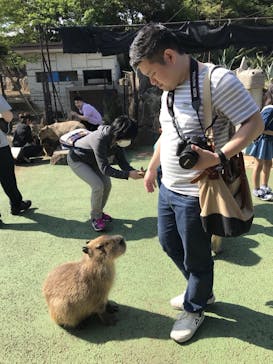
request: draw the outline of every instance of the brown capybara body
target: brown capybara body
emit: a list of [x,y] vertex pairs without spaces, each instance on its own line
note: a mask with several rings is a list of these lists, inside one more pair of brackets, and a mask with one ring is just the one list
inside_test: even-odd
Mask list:
[[114,324],[116,319],[108,301],[109,292],[112,286],[115,274],[114,260],[125,252],[126,248],[126,244],[124,238],[119,235],[110,236],[104,235],[88,242],[86,247],[83,247],[84,255],[81,261],[77,262],[69,262],[59,266],[49,273],[43,287],[43,293],[47,302],[51,318],[59,325],[67,327],[75,327],[82,321],[92,314],[98,314],[104,324]]
[[78,121],[70,120],[68,121],[60,122],[56,122],[53,124],[47,125],[40,129],[39,136],[39,138],[44,149],[46,153],[50,156],[52,156],[54,151],[58,148],[59,144],[59,139],[60,137],[68,132],[81,128],[85,128],[85,125],[84,125]]

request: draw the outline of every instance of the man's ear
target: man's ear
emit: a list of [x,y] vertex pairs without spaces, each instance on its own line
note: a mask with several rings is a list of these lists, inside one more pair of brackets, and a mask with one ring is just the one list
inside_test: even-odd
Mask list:
[[176,61],[176,52],[172,49],[169,48],[165,49],[163,56],[164,60],[164,62],[167,64],[172,63],[173,65]]

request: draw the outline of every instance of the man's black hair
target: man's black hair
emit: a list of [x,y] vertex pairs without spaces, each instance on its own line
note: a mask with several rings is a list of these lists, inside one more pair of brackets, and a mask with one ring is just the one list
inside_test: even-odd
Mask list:
[[130,58],[130,63],[132,68],[136,69],[142,60],[146,59],[152,62],[156,62],[164,64],[164,60],[163,56],[165,49],[169,48],[174,50],[181,54],[185,54],[185,50],[183,48],[179,39],[175,33],[161,24],[149,23],[142,28],[137,34],[131,45],[129,54]]
[[24,114],[19,114],[19,118],[21,122],[21,123],[26,124],[28,120],[32,121],[33,119],[33,117],[28,113],[22,113]]
[[115,119],[114,120],[111,125],[111,132],[113,136],[114,136],[116,140],[127,139],[127,140],[136,138],[137,132],[137,123],[125,115],[121,115]]
[[83,101],[83,98],[80,96],[75,96],[74,99],[74,101]]

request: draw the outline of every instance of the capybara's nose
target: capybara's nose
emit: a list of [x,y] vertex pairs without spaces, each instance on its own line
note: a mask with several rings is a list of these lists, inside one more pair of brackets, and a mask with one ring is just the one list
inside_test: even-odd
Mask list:
[[88,247],[82,247],[82,251],[87,254],[88,254]]

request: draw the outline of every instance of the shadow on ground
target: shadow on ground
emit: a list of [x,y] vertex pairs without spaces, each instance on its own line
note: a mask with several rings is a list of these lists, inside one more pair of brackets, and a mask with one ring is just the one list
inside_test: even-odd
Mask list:
[[146,337],[147,338],[153,338],[166,340],[169,339],[169,333],[174,321],[172,318],[160,314],[147,311],[136,308],[123,305],[119,305],[119,312],[117,313],[118,323],[114,326],[105,326],[102,324],[97,316],[93,316],[84,322],[84,328],[78,329],[63,329],[70,334],[88,342],[97,343],[101,344],[110,341],[121,341]]
[[255,248],[259,245],[256,241],[245,236],[242,236],[234,238],[224,238],[222,242],[222,246],[223,252],[214,256],[214,260],[224,260],[229,262],[235,264],[243,266],[250,266],[258,264],[260,262],[261,258],[251,250]]
[[273,320],[273,316],[258,312],[243,306],[222,302],[217,302],[216,304],[209,307],[209,311],[214,313],[220,317],[206,317],[204,328],[200,332],[199,340],[201,338],[230,337],[235,338],[266,349],[273,350],[273,328],[272,324]]
[[[266,349],[273,350],[273,339],[272,316],[255,311],[243,306],[222,302],[218,302],[209,308],[209,312],[213,312],[218,317],[207,316],[202,326],[191,341],[182,345],[189,345],[193,342],[201,339],[214,338],[236,338],[253,345],[261,347]],[[174,321],[173,318],[127,306],[121,305],[118,315],[119,320],[116,326],[103,326],[97,317],[92,317],[85,322],[85,327],[81,329],[65,330],[70,334],[86,341],[100,344],[109,341],[121,341],[142,338],[153,338],[167,340]]]
[[[35,222],[33,223],[2,224],[1,229],[23,231],[42,231],[58,237],[67,238],[91,239],[98,236],[99,233],[93,231],[90,225],[90,221],[83,222],[75,220],[67,220],[60,217],[52,216],[38,212],[36,208],[32,208],[24,213],[24,217]],[[146,217],[138,220],[124,219],[116,219],[111,223],[109,223],[105,232],[107,234],[121,234],[128,240],[136,240],[155,237],[157,234],[157,217]]]
[[[262,218],[268,221],[272,226],[266,226],[262,223],[258,224],[256,219],[254,217],[254,222],[248,235],[241,236],[234,238],[223,238],[222,244],[223,252],[219,254],[214,257],[215,260],[224,260],[236,264],[244,266],[250,266],[260,263],[261,258],[251,250],[257,248],[259,244],[253,237],[258,234],[264,234],[273,237],[273,225],[272,202],[270,203],[262,203],[255,205],[254,209],[255,217],[258,218]],[[250,239],[249,235],[253,236]]]
[[[272,202],[267,202],[269,203],[264,203],[255,205],[254,210],[255,217],[259,218],[263,218],[268,221],[271,225],[273,225],[273,221],[272,206],[273,208]],[[273,226],[268,227],[263,224],[261,225],[257,224],[255,219],[254,217],[254,222],[251,229],[251,233],[254,234],[262,233],[271,236],[273,235]]]

